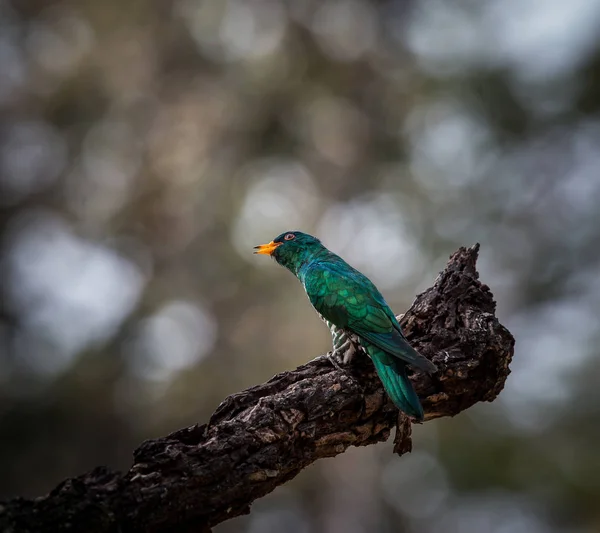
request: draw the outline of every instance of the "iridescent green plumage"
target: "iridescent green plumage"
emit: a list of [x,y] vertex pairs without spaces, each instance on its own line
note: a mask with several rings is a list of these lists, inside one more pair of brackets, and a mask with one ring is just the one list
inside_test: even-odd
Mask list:
[[406,373],[406,365],[410,364],[429,372],[435,371],[436,367],[412,348],[404,336],[397,320],[381,294],[370,280],[322,245],[318,239],[301,232],[294,231],[282,234],[269,244],[258,248],[257,253],[264,253],[273,256],[277,262],[291,271],[302,283],[313,306],[332,331],[335,352],[347,347],[352,339],[357,339],[364,350],[371,358],[386,391],[397,407],[418,420],[424,419],[422,407]]

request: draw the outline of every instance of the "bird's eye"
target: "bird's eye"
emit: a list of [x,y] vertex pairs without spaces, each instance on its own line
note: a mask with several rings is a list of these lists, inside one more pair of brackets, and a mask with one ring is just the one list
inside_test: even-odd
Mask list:
[[294,239],[295,237],[296,236],[292,233],[289,233],[285,235],[284,240],[289,241]]

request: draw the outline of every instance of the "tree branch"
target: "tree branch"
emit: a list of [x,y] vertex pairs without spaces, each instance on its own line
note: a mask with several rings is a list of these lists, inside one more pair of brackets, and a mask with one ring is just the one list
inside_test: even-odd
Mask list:
[[[211,527],[230,518],[249,512],[251,503],[294,477],[304,468],[318,459],[343,453],[349,446],[363,446],[388,439],[392,428],[397,427],[394,449],[399,455],[411,450],[410,421],[398,412],[387,399],[367,357],[359,357],[348,369],[338,370],[322,356],[292,371],[278,374],[267,382],[230,396],[221,404],[206,425],[196,425],[144,443],[134,453],[134,464],[125,475],[101,467],[76,478],[65,480],[46,496],[34,500],[16,499],[0,504],[0,530],[5,531],[45,533],[56,532],[190,532],[209,531]],[[495,303],[488,287],[479,282],[475,266],[479,245],[469,249],[460,248],[452,257],[431,288],[418,296],[401,321],[404,331],[413,345],[437,364],[439,372],[431,377],[417,371],[412,378],[425,410],[427,420],[443,416],[452,416],[479,401],[492,401],[503,388],[513,353],[514,338],[494,317]]]

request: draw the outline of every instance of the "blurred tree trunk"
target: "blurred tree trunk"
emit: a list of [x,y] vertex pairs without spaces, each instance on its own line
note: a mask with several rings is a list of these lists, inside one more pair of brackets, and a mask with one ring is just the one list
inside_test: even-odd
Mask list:
[[[339,371],[323,356],[294,370],[277,375],[267,382],[229,397],[216,410],[208,424],[193,426],[142,444],[134,453],[134,464],[125,475],[100,467],[79,477],[64,481],[49,494],[35,500],[15,499],[0,505],[0,527],[2,531],[35,532],[188,532],[209,531],[211,527],[228,519],[249,512],[251,503],[294,477],[304,468],[320,458],[341,454],[350,446],[363,446],[388,439],[392,429],[396,427],[394,451],[400,455],[411,450],[411,422],[388,403],[368,357],[359,358],[351,367]],[[401,321],[406,335],[417,349],[437,364],[439,371],[434,377],[417,372],[412,377],[425,409],[427,421],[441,416],[452,416],[479,401],[492,401],[503,387],[513,353],[514,338],[495,318],[495,303],[488,287],[479,282],[475,265],[479,246],[458,249],[430,289],[419,295]]]

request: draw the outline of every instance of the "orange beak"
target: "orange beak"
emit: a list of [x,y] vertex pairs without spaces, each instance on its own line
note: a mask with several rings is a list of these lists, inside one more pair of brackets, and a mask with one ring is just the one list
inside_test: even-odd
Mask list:
[[271,243],[261,245],[254,247],[255,249],[254,254],[262,254],[271,256],[277,247],[281,245],[283,243],[277,243],[273,241],[269,242]]

